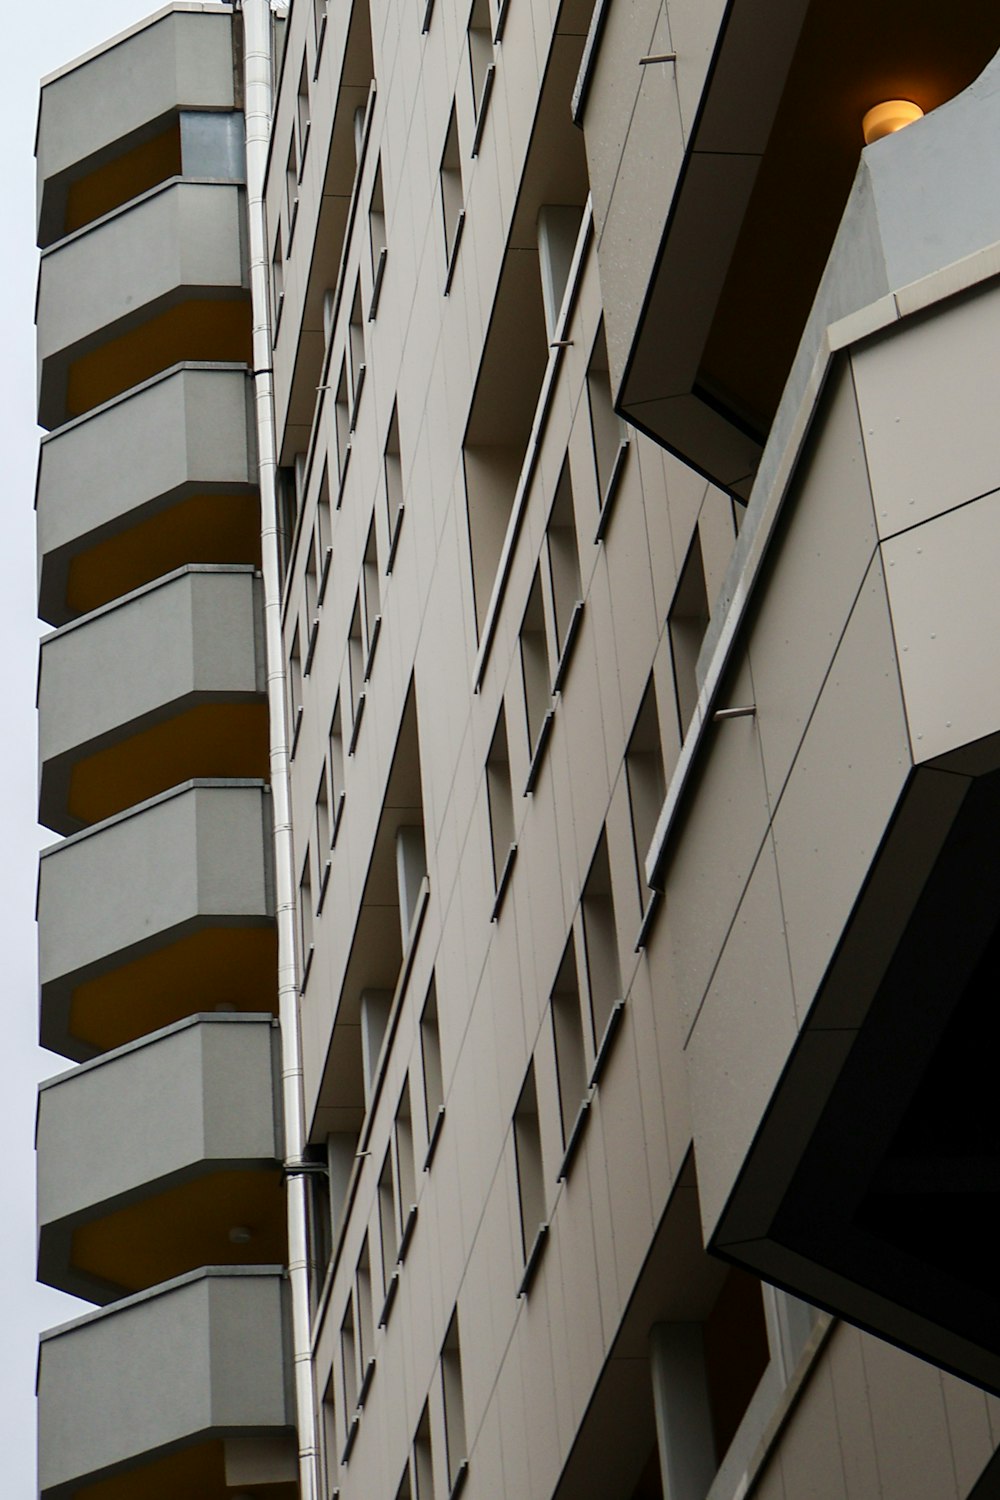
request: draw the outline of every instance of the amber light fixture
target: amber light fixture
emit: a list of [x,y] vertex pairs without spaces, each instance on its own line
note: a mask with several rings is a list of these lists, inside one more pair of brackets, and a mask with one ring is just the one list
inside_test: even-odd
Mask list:
[[897,99],[879,103],[867,111],[863,118],[862,125],[865,143],[869,145],[887,135],[895,132],[923,117],[923,110],[912,101]]

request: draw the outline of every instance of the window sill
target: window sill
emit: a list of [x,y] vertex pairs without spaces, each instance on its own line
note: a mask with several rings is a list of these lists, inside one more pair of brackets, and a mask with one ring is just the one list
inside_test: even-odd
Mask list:
[[362,363],[358,368],[352,405],[349,421],[349,431],[353,434],[356,428],[361,398],[364,389],[367,365]]
[[662,899],[663,891],[655,890],[649,890],[649,898],[634,946],[634,952],[638,953],[646,948]]
[[449,296],[456,267],[459,251],[463,236],[466,213],[464,207],[458,215],[455,225],[453,242],[447,264],[445,281],[443,292],[444,297]]
[[397,1258],[397,1266],[401,1267],[404,1263],[415,1228],[418,1214],[418,1204],[411,1204],[409,1209],[400,1240]]
[[357,1398],[357,1408],[359,1412],[363,1409],[370,1390],[376,1369],[376,1360],[373,1356],[367,1363]]
[[316,56],[312,75],[313,83],[318,78],[328,23],[328,13],[324,12],[318,26],[316,38]]
[[467,1458],[460,1463],[456,1472],[455,1477],[450,1489],[448,1500],[457,1500],[463,1489],[467,1479],[469,1466]]
[[523,795],[527,796],[533,793],[542,768],[546,750],[554,725],[554,709],[549,709],[542,722],[535,745],[530,764]]
[[584,609],[584,600],[577,600],[574,605],[553,680],[552,689],[553,695],[562,692],[581,625]]
[[310,674],[317,641],[320,621],[317,615],[311,623],[309,634],[307,639],[306,652],[303,665],[303,677],[307,678]]
[[557,1182],[563,1182],[567,1180],[576,1154],[583,1137],[585,1128],[589,1118],[593,1096],[590,1091],[582,1100],[565,1146],[564,1155],[557,1174]]
[[313,962],[315,949],[314,944],[310,943],[306,951],[303,962],[302,975],[299,990],[300,995],[304,995],[306,991],[307,985]]
[[595,1060],[588,1084],[591,1089],[597,1085],[609,1058],[624,1015],[625,999],[620,999],[613,1005],[596,1053]]
[[625,438],[620,443],[604,493],[598,524],[594,538],[595,544],[603,542],[611,517],[614,501],[618,492],[626,458],[630,445],[630,440]]
[[317,917],[321,915],[323,910],[332,867],[332,860],[327,858],[324,865],[319,884],[319,889],[317,897],[315,910]]
[[484,78],[482,92],[470,156],[474,159],[478,157],[496,74],[496,65],[491,63],[488,67]]
[[402,522],[405,510],[405,504],[401,502],[397,508],[395,522],[391,533],[389,550],[385,570],[387,576],[391,576],[394,566]]
[[352,731],[348,749],[349,758],[355,754],[366,702],[366,693],[363,689],[359,694],[355,707],[353,721]]
[[342,465],[339,477],[338,489],[335,509],[339,511],[342,505],[352,449],[352,447],[349,443],[346,448]]
[[337,840],[346,798],[346,792],[342,788],[338,795],[336,810],[334,814],[331,832],[330,847],[331,853],[336,847]]
[[383,284],[387,255],[387,248],[384,244],[380,249],[374,273],[372,294],[368,312],[368,321],[372,323],[376,319]]
[[518,846],[516,842],[511,844],[501,870],[497,886],[496,894],[490,917],[490,923],[496,923],[500,915],[517,856]]
[[317,591],[317,608],[322,606],[325,596],[331,566],[333,549],[328,545],[325,550]]
[[289,761],[294,760],[296,752],[303,718],[304,708],[302,704],[298,704],[295,711],[289,753]]
[[517,1291],[518,1300],[527,1297],[542,1257],[543,1252],[549,1236],[549,1225],[546,1221],[539,1225],[527,1257],[523,1276]]
[[395,1269],[391,1274],[377,1325],[380,1330],[387,1327],[398,1289],[400,1277],[399,1270]]
[[430,1130],[428,1145],[423,1164],[422,1171],[426,1173],[430,1170],[437,1147],[445,1117],[445,1104],[440,1104]]
[[377,614],[373,622],[370,642],[364,670],[364,681],[368,684],[373,667],[375,655],[381,632],[382,624],[382,614]]

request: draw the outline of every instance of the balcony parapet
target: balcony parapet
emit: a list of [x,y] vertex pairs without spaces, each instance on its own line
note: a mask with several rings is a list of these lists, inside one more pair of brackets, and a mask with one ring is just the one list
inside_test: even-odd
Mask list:
[[71,833],[199,775],[219,777],[267,776],[266,683],[260,625],[260,581],[251,567],[189,566],[63,627],[42,641],[39,679],[40,819],[58,832]]
[[103,403],[182,360],[250,360],[248,284],[242,231],[244,190],[235,184],[172,179],[53,246],[42,254],[37,297],[38,405],[40,424],[50,429]]
[[258,1468],[280,1482],[266,1492],[279,1500],[295,1493],[291,1398],[283,1353],[287,1340],[287,1284],[279,1266],[205,1268],[43,1333],[38,1364],[39,1429],[39,1493],[43,1500],[69,1500],[105,1492],[101,1482],[114,1480],[114,1495],[131,1500],[157,1493],[198,1495],[199,1500],[224,1500],[248,1468],[248,1457],[255,1452]]
[[39,242],[44,246],[60,236],[82,190],[105,187],[110,172],[124,178],[149,164],[145,160],[179,110],[230,111],[235,109],[231,6],[175,3],[164,8],[43,80],[37,129],[38,211]]
[[269,1015],[205,1013],[187,1019],[44,1082],[39,1089],[37,1128],[40,1280],[101,1304],[203,1266],[283,1261],[286,1253],[281,1175],[274,1019]]
[[256,780],[191,781],[45,849],[41,854],[38,895],[42,1044],[75,1060],[86,1060],[204,1009],[273,1010],[276,992],[270,796],[266,785]]
[[245,366],[220,364],[180,364],[47,435],[41,443],[36,491],[39,574],[39,613],[56,627],[187,563],[259,563],[259,527],[255,462],[248,418],[248,383]]

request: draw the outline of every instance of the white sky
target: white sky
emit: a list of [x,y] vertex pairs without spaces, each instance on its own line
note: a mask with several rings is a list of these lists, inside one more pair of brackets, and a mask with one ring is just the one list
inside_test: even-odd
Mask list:
[[34,227],[34,138],[39,78],[159,7],[156,0],[30,0],[5,12],[6,78],[0,98],[0,164],[4,230],[0,240],[0,282],[3,316],[0,398],[3,450],[8,456],[7,508],[0,554],[0,639],[5,643],[0,732],[0,767],[6,792],[0,883],[5,1022],[0,1060],[0,1139],[6,1142],[8,1165],[0,1219],[0,1492],[11,1500],[29,1500],[35,1493],[35,1417],[34,1388],[37,1331],[84,1311],[84,1306],[52,1290],[34,1287],[34,1142],[35,1082],[70,1065],[35,1046],[37,1006],[34,907],[36,850],[54,837],[35,826],[36,788],[34,702],[36,651],[33,490],[37,450],[33,314],[37,262]]

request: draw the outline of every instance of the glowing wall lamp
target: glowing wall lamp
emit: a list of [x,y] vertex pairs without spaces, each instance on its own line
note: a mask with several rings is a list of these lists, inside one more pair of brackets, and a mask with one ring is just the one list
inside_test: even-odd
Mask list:
[[895,132],[923,117],[923,110],[916,104],[910,101],[897,99],[880,103],[868,110],[864,116],[862,124],[865,143],[869,145],[887,135]]

